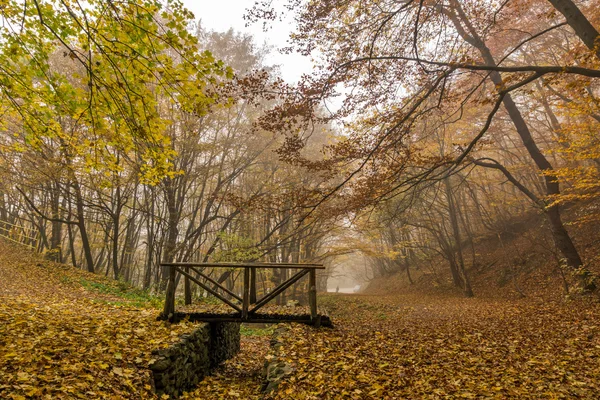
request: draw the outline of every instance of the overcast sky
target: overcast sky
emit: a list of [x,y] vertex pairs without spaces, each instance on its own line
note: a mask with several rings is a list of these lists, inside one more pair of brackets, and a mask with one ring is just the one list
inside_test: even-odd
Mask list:
[[280,69],[283,79],[291,83],[297,81],[303,73],[310,72],[311,64],[309,59],[298,54],[288,55],[280,54],[276,49],[287,45],[285,44],[289,36],[292,21],[278,22],[267,32],[263,32],[261,23],[246,27],[243,17],[246,9],[254,4],[254,0],[183,0],[184,6],[194,13],[196,20],[201,19],[203,26],[209,30],[224,31],[233,28],[238,31],[250,33],[254,36],[257,44],[267,43],[275,47],[267,63],[280,65]]

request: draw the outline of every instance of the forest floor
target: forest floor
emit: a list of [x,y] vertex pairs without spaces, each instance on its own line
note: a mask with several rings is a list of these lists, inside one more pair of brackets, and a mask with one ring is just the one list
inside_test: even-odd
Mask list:
[[[422,295],[408,292],[402,295],[373,296],[359,295],[329,295],[320,297],[320,306],[328,311],[336,327],[331,329],[292,324],[282,338],[281,357],[293,367],[274,393],[262,394],[262,372],[272,329],[243,328],[242,350],[238,356],[226,362],[200,384],[196,391],[183,395],[187,399],[301,399],[540,398],[577,398],[594,399],[600,397],[600,306],[595,298],[549,300],[531,296],[523,299],[463,298],[454,294]],[[160,301],[112,280],[43,261],[33,255],[0,242],[0,399],[47,398],[154,399],[147,367],[153,349],[164,347],[192,328],[193,323],[172,324],[156,321]]]
[[539,301],[529,298],[516,301],[416,295],[384,296],[339,295],[326,297],[321,302],[330,312],[336,328],[331,330],[317,330],[296,325],[288,332],[284,353],[295,367],[294,373],[280,386],[276,399],[314,399],[343,398],[364,399],[478,398],[503,399],[575,398],[600,399],[600,308],[595,300],[573,300],[567,303]]

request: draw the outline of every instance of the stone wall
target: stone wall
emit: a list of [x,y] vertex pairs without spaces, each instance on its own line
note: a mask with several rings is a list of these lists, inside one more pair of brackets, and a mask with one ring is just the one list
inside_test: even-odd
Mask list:
[[263,392],[268,393],[275,391],[279,385],[281,381],[291,374],[293,371],[291,364],[286,361],[286,355],[283,346],[283,342],[289,330],[288,325],[280,324],[274,332],[270,342],[270,348],[267,354],[263,369]]
[[153,362],[148,366],[153,374],[155,390],[159,394],[166,394],[176,397],[186,391],[194,388],[209,372],[213,368],[225,360],[231,358],[240,350],[240,324],[226,322],[202,323],[196,330],[189,334],[182,335],[179,342],[166,349],[153,351]]

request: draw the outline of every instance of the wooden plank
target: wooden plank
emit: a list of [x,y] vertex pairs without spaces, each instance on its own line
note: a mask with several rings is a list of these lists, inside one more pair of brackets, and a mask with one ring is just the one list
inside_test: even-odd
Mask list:
[[[241,316],[204,316],[195,314],[190,314],[177,315],[175,320],[182,320],[187,319],[192,322],[234,322],[257,323],[280,323],[284,322],[297,323],[301,323],[309,325],[314,325],[309,315],[297,316],[284,316],[272,317],[267,315],[261,314],[258,316],[249,315],[248,319],[242,319]],[[332,326],[332,323],[329,317],[325,316],[320,316],[322,319],[322,326]]]
[[249,302],[250,284],[250,268],[245,268],[244,271],[244,281],[243,291],[242,314],[242,319],[247,319],[248,317]]
[[308,273],[310,269],[303,269],[287,280],[274,289],[271,293],[264,297],[256,303],[256,306],[250,311],[250,315],[255,312],[266,304],[274,298],[279,294],[285,290],[298,280]]
[[324,265],[320,263],[202,263],[180,262],[173,262],[171,263],[162,263],[161,266],[172,267],[186,267],[191,266],[198,267],[221,268],[270,268],[268,269],[276,268],[299,269],[325,269]]
[[215,280],[214,280],[192,266],[187,266],[187,268],[189,268],[197,274],[214,285],[219,288],[233,297],[241,303],[243,302],[243,299],[241,298],[236,294],[225,287],[223,286]]
[[251,268],[250,273],[250,304],[255,304],[257,300],[257,293],[256,288],[257,290],[256,283],[257,273],[256,268]]
[[236,311],[240,312],[242,311],[240,307],[224,297],[220,294],[191,275],[189,273],[178,268],[175,268],[176,270],[185,276],[189,277],[193,282],[197,284],[201,287],[206,290],[210,293],[236,310]]

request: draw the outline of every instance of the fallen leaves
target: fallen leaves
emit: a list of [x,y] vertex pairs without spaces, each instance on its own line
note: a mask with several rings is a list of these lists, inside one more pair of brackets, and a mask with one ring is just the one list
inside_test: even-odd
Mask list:
[[472,398],[597,398],[600,392],[600,331],[597,326],[599,306],[592,303],[550,303],[532,299],[517,301],[453,298],[437,298],[412,295],[382,297],[354,296],[328,296],[319,300],[329,310],[336,324],[336,330],[316,330],[294,324],[283,340],[287,359],[294,365],[295,373],[281,384],[279,391],[272,396],[276,399],[337,399]]
[[42,264],[32,255],[13,246],[7,249],[5,244],[0,244],[3,248],[0,254],[0,275],[7,278],[0,283],[0,399],[35,398],[69,399],[76,398],[153,398],[150,374],[146,367],[153,349],[165,347],[177,339],[179,335],[192,329],[193,324],[185,323],[174,325],[156,321],[157,310],[115,305],[104,301],[107,297],[81,288],[76,277],[95,278],[80,271],[51,264]]
[[182,399],[190,400],[195,399],[240,399],[247,400],[264,398],[262,391],[263,380],[262,371],[265,358],[269,345],[269,336],[253,335],[242,337],[240,353],[235,358],[228,360],[221,366],[215,370],[198,385],[198,389],[183,395]]
[[[485,398],[494,399],[517,398],[600,398],[600,306],[592,301],[551,302],[531,297],[519,300],[446,297],[407,294],[387,297],[334,295],[319,297],[320,306],[328,310],[335,322],[336,329],[318,329],[294,323],[282,337],[278,356],[294,367],[274,393],[262,394],[262,371],[269,344],[269,328],[263,336],[251,328],[245,328],[248,334],[242,338],[242,352],[217,369],[200,383],[197,390],[184,394],[183,399],[324,399]],[[146,367],[151,361],[151,351],[168,345],[194,326],[185,322],[175,325],[156,321],[157,309],[113,304],[103,293],[82,289],[77,277],[80,271],[43,265],[27,255],[0,250],[0,275],[9,279],[0,280],[0,399],[40,398],[45,399],[153,399],[151,378]]]

